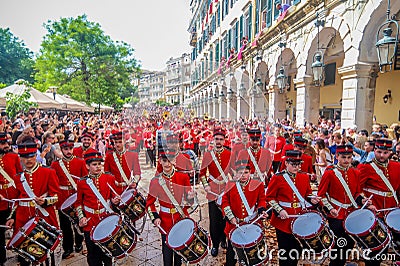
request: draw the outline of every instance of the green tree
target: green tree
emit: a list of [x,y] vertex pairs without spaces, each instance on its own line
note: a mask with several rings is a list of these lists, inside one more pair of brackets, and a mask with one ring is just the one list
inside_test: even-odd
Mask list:
[[31,108],[34,108],[38,106],[36,103],[32,102],[28,102],[28,100],[31,96],[29,89],[26,89],[21,95],[15,94],[8,92],[6,94],[6,112],[8,116],[12,119],[14,119],[18,113],[22,112],[25,113]]
[[46,90],[51,86],[59,86],[58,93],[69,94],[72,98],[89,103],[99,103],[111,106],[117,107],[123,104],[123,99],[130,96],[134,89],[131,81],[139,72],[139,65],[133,55],[134,50],[125,42],[114,41],[102,31],[101,26],[97,23],[88,21],[85,14],[76,18],[63,18],[59,21],[49,21],[44,26],[48,32],[45,36],[35,66],[37,72],[35,76],[35,87],[42,91]]
[[26,48],[24,43],[15,36],[13,34],[8,28],[6,29],[0,28],[0,83],[4,83],[8,85],[12,84],[19,79],[23,79],[33,83],[33,64],[34,66],[33,53],[27,48]]

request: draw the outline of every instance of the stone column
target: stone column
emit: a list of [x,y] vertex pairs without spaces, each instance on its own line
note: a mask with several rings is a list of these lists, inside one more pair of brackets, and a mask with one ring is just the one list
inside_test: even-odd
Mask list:
[[228,91],[227,94],[227,118],[230,119],[236,119],[236,109],[237,103],[235,98],[234,95],[233,91]]
[[203,113],[202,111],[201,116],[203,116],[203,114],[208,112],[207,103],[208,100],[206,95],[205,97],[204,95],[203,100]]
[[281,120],[285,118],[286,110],[286,106],[285,97],[284,93],[279,93],[279,89],[275,86],[269,86],[269,102],[268,100],[269,105],[268,120],[272,122],[272,121],[276,121],[277,119]]
[[342,105],[341,122],[342,128],[346,128],[352,125],[357,125],[358,129],[364,129],[371,130],[373,122],[373,114],[374,106],[377,71],[374,65],[359,63],[351,66],[345,66],[338,68],[338,72],[342,79],[343,83]]
[[214,118],[218,118],[219,116],[219,101],[217,97],[213,98],[213,116]]
[[312,77],[308,76],[294,80],[295,85],[297,89],[296,102],[296,125],[299,127],[304,127],[305,122],[311,122],[315,124],[318,124],[320,101],[320,87],[313,85]]
[[247,118],[249,115],[249,111],[250,107],[249,106],[248,101],[245,100],[246,94],[246,90],[239,90],[239,93],[237,98],[237,106],[236,111],[237,109],[236,118],[238,120],[241,118],[239,117]]
[[219,120],[224,119],[228,118],[227,117],[227,109],[226,96],[221,96],[218,98],[219,102]]

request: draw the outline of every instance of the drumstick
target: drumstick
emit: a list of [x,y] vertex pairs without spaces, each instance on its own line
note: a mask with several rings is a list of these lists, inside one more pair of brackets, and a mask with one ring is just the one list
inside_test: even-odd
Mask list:
[[16,199],[11,199],[11,201],[31,201],[35,199],[33,198],[20,198]]
[[0,228],[5,228],[10,229],[12,227],[4,225],[0,225]]
[[289,218],[296,218],[302,216],[300,215],[288,215]]
[[364,209],[368,203],[368,201],[372,199],[373,195],[372,193],[369,198],[366,200],[364,204],[361,208],[362,209]]
[[0,199],[7,202],[13,203],[16,201],[5,198]]
[[245,235],[245,231],[238,225],[240,224],[235,223],[237,224],[235,224],[238,229],[241,230]]
[[113,193],[120,197],[120,196],[112,187],[108,182],[107,184]]
[[390,211],[398,208],[394,207],[393,207],[391,208],[381,209],[377,210],[377,212]]
[[159,225],[155,225],[166,235],[167,235],[167,232]]
[[[256,219],[252,222],[249,224],[253,224],[263,217],[263,215],[260,215],[256,218],[258,219]],[[272,208],[271,206],[269,209],[265,211],[266,213],[270,211]]]

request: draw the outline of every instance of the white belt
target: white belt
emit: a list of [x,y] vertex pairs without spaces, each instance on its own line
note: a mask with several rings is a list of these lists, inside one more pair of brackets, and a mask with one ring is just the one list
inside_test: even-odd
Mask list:
[[363,190],[374,194],[386,197],[393,197],[393,193],[389,191],[390,192],[385,192],[376,190],[374,189],[368,188],[364,188]]
[[123,187],[121,186],[126,186],[129,185],[125,182],[119,182],[115,181],[116,186],[118,186]]
[[330,198],[330,201],[334,204],[342,208],[346,209],[352,206],[351,202],[350,204],[346,204],[342,203],[337,200],[333,198]]
[[30,207],[35,207],[35,202],[33,201],[19,201],[18,204],[19,206]]
[[294,208],[301,208],[301,206],[300,202],[285,202],[279,201],[279,205],[283,206],[281,207]]
[[172,214],[177,213],[177,212],[176,208],[169,208],[162,206],[160,206],[160,211],[167,213],[171,213]]
[[258,213],[256,212],[253,213],[253,214],[246,217],[242,219],[238,219],[240,220],[241,223],[242,221],[247,223],[249,222],[256,217]]
[[84,207],[85,211],[86,211],[92,214],[100,214],[105,212],[106,210],[105,208],[99,209],[93,209],[89,207],[85,206]]
[[59,186],[61,190],[74,190],[74,187],[72,186]]

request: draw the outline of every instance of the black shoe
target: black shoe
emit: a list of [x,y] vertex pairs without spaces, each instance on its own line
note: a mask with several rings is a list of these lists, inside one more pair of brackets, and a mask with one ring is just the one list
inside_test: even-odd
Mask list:
[[227,249],[227,246],[226,241],[222,241],[220,244],[222,249]]
[[75,251],[76,253],[80,253],[83,249],[83,245],[82,244],[79,246],[75,246]]
[[218,248],[213,247],[211,250],[211,254],[214,258],[215,257],[218,255]]
[[72,257],[73,256],[72,251],[68,251],[70,250],[66,251],[62,254],[62,259],[67,259]]

